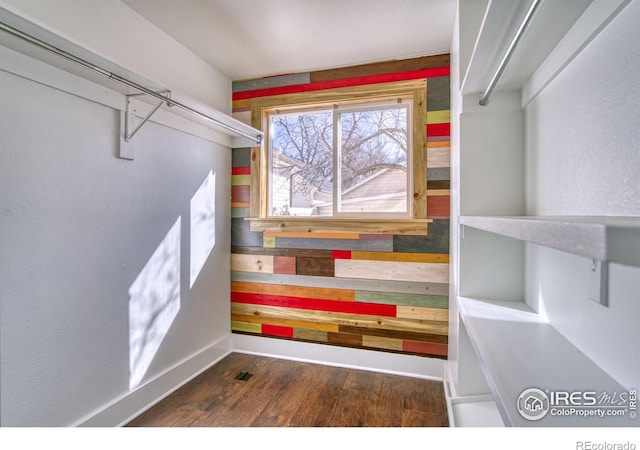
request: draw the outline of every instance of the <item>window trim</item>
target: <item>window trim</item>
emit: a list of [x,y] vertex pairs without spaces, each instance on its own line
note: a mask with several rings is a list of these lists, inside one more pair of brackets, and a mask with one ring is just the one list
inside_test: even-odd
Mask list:
[[[257,98],[252,100],[251,119],[251,126],[265,132],[265,138],[262,145],[251,149],[251,192],[250,217],[245,219],[251,221],[250,231],[309,233],[327,233],[354,232],[376,234],[399,233],[403,234],[426,235],[428,223],[433,221],[427,218],[426,108],[426,78],[415,80],[349,87]],[[282,111],[318,107],[333,102],[344,105],[386,101],[405,97],[413,101],[412,148],[412,177],[413,191],[412,218],[385,218],[376,219],[364,218],[268,216],[268,157],[267,112],[274,109]]]

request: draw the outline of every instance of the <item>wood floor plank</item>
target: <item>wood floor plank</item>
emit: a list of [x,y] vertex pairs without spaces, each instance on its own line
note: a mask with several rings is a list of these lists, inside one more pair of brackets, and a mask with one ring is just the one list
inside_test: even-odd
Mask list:
[[[386,374],[237,353],[231,353],[215,365],[130,422],[127,427],[358,427],[449,426],[441,382]],[[244,380],[237,379],[238,375],[245,372],[252,374]]]

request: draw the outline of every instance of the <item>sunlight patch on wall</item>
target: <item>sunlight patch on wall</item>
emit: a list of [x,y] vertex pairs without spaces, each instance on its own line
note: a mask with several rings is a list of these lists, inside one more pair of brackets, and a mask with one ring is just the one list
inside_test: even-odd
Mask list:
[[210,254],[215,245],[215,175],[210,171],[202,184],[191,199],[190,206],[191,215],[190,228],[190,288],[192,287]]
[[180,262],[181,216],[176,221],[129,289],[129,339],[130,371],[129,386],[131,390],[139,386],[180,308]]

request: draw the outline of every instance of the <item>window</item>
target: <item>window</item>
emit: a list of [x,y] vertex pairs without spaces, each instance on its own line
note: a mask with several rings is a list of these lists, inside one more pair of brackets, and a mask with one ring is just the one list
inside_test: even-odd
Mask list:
[[407,171],[411,166],[411,142],[408,125],[411,121],[411,99],[394,101],[342,106],[334,105],[332,109],[305,109],[282,112],[274,110],[267,111],[269,161],[268,170],[269,194],[269,216],[373,217],[411,217],[411,203],[407,194],[411,188],[411,174]]
[[426,79],[408,81],[252,99],[252,125],[265,131],[265,142],[261,148],[252,148],[251,227],[253,231],[337,232],[426,234],[426,179]]

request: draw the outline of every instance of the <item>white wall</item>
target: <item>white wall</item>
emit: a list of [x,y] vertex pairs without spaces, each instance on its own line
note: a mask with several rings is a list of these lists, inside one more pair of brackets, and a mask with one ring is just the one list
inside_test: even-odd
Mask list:
[[[526,187],[527,213],[537,215],[603,215],[640,216],[640,74],[640,2],[632,1],[525,110],[526,136]],[[588,300],[589,260],[530,245],[526,251],[530,276],[527,282],[527,301],[532,304],[539,303],[553,325],[627,388],[635,387],[640,379],[640,339],[638,294],[640,290],[640,269],[614,265],[610,269],[610,307],[603,307]]]
[[[149,121],[136,136],[136,157],[132,162],[118,158],[120,111],[4,71],[4,61],[0,58],[0,198],[1,404],[0,421],[2,426],[117,425],[221,357],[230,346],[229,307],[230,164],[230,148]],[[51,18],[70,33],[82,27],[79,37],[95,48],[101,43],[92,41],[106,27],[118,28],[120,19],[129,26],[143,25],[118,2],[48,2],[10,1],[33,14]],[[194,85],[194,99],[214,105],[231,100],[225,92],[230,82],[209,76],[214,73],[185,53],[180,73],[208,80],[207,90]],[[190,287],[192,216],[215,227],[215,244],[195,283]],[[124,60],[135,53],[143,59],[152,79],[172,85],[171,75],[157,70],[158,53],[143,36],[130,37],[109,49]],[[207,207],[191,211],[192,199],[210,173],[215,176],[215,215],[210,222]],[[147,350],[139,381],[130,372],[130,358],[141,342]],[[143,334],[133,343],[130,326]]]
[[143,77],[227,114],[231,114],[231,81],[168,35],[156,27],[119,0],[58,0],[54,1],[32,0],[0,0],[0,6],[48,29],[106,59]]

